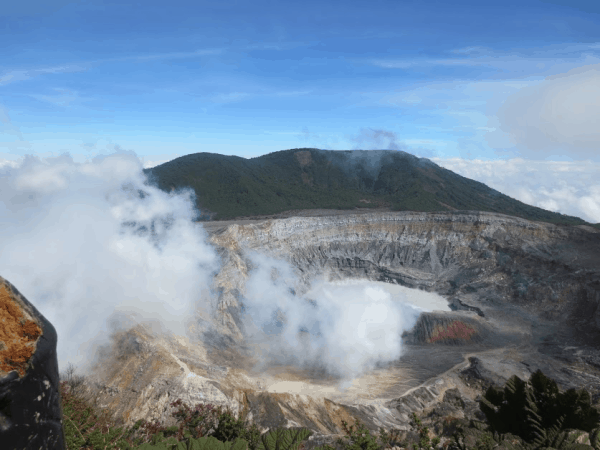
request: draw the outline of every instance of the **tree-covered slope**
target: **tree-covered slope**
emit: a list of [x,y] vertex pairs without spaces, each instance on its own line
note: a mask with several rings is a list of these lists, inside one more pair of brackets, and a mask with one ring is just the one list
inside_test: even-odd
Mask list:
[[247,216],[269,215],[291,210],[308,209],[346,209],[379,207],[384,206],[396,210],[429,211],[474,210],[497,212],[538,221],[568,224],[587,224],[582,219],[548,211],[522,203],[480,183],[461,176],[439,166],[429,160],[398,151],[331,151],[304,148],[276,152],[251,159],[207,153],[198,153],[184,156],[144,171],[159,188],[165,191],[189,187],[195,191],[198,206],[205,218],[224,219]]

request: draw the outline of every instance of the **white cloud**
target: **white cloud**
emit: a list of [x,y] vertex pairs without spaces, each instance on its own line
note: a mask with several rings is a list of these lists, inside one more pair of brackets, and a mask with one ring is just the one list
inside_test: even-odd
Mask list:
[[576,216],[593,223],[600,223],[600,163],[589,161],[563,162],[555,161],[535,161],[518,158],[507,160],[471,160],[456,158],[451,159],[431,158],[435,163],[461,175],[481,182],[511,197],[528,204],[564,214]]
[[[548,77],[543,81],[533,86],[526,87],[508,97],[497,113],[500,128],[524,157],[541,158],[562,155],[578,159],[594,158],[600,156],[600,64],[575,68],[565,73]],[[495,135],[490,135],[488,141],[493,145]]]
[[78,72],[88,70],[89,67],[81,64],[67,64],[63,65],[29,69],[18,69],[10,70],[0,75],[0,86],[15,82],[29,79],[44,74],[50,74],[65,73]]
[[[504,51],[480,47],[472,47],[450,51],[451,57],[399,59],[378,59],[368,60],[366,63],[386,69],[420,70],[443,66],[450,67],[478,67],[497,70],[490,72],[489,79],[517,79],[535,76],[545,76],[566,71],[574,67],[600,63],[600,56],[596,45],[580,44],[559,44],[545,46],[526,53],[518,50],[510,50]],[[464,55],[458,58],[454,55]],[[463,84],[468,80],[462,80]],[[452,79],[456,79],[453,74]]]
[[38,100],[54,104],[55,105],[63,107],[68,107],[75,103],[79,103],[85,101],[92,100],[92,98],[87,98],[80,95],[79,92],[70,89],[62,88],[51,88],[55,93],[51,95],[30,94],[30,96]]
[[253,94],[242,92],[232,92],[228,93],[218,94],[210,98],[212,102],[219,103],[230,103],[244,100],[252,96]]
[[20,68],[9,70],[0,75],[0,86],[15,82],[29,79],[40,75],[78,72],[85,71],[96,65],[114,62],[139,61],[139,62],[148,61],[176,59],[183,59],[222,54],[222,49],[200,49],[189,52],[173,52],[154,54],[136,55],[121,57],[100,59],[89,61],[83,61],[75,63],[66,63],[54,66],[24,69]]
[[181,59],[193,58],[195,57],[221,54],[223,50],[221,49],[201,49],[196,51],[188,52],[172,52],[164,53],[133,56],[118,58],[96,61],[99,62],[125,61],[134,60],[142,61],[147,60]]
[[19,162],[11,160],[0,160],[0,169],[5,168],[16,168],[20,165]]

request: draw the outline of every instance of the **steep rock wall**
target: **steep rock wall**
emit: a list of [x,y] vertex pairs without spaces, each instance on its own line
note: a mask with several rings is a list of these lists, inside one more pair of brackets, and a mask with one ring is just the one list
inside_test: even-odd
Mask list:
[[565,322],[572,329],[586,329],[584,338],[594,339],[600,330],[600,231],[586,227],[570,227],[534,222],[494,213],[466,212],[443,213],[381,212],[381,213],[311,217],[295,217],[240,225],[236,224],[220,227],[218,223],[207,226],[213,243],[222,249],[226,269],[217,276],[216,284],[223,292],[221,299],[222,324],[230,330],[231,336],[239,339],[241,334],[231,313],[243,288],[239,281],[247,277],[248,263],[244,259],[245,251],[254,250],[287,260],[297,269],[299,276],[308,284],[316,275],[325,274],[329,279],[360,278],[390,282],[434,292],[445,296],[465,309],[475,309],[482,313],[501,304],[505,315],[511,306],[545,320]]

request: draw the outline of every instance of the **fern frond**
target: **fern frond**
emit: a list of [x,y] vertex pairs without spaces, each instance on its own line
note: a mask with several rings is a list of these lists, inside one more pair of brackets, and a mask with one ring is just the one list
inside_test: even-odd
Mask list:
[[593,429],[590,433],[590,445],[596,450],[600,450],[600,427]]

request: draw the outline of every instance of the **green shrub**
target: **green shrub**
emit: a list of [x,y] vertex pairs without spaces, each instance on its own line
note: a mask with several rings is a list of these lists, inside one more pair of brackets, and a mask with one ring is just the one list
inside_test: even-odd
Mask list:
[[248,442],[248,450],[256,450],[259,444],[261,434],[256,424],[248,425],[244,417],[240,416],[237,420],[229,410],[221,413],[218,418],[218,424],[211,436],[222,441],[232,441],[239,438],[243,439]]
[[512,433],[521,437],[526,441],[532,442],[540,437],[544,430],[549,430],[559,424],[559,430],[577,429],[589,432],[599,425],[600,416],[597,410],[591,406],[590,394],[586,391],[571,389],[563,393],[559,391],[556,382],[545,376],[539,369],[531,378],[529,382],[524,381],[515,375],[508,380],[504,388],[490,387],[480,402],[480,406],[494,431],[501,433]]
[[65,438],[66,450],[75,450],[86,448],[112,450],[128,450],[132,448],[131,443],[128,439],[127,430],[121,427],[117,427],[106,412],[99,412],[76,393],[71,392],[67,381],[62,381],[60,386],[63,414],[63,427]]
[[299,429],[276,429],[264,434],[260,437],[260,441],[257,447],[257,450],[298,450],[298,448],[302,442],[312,435],[312,431],[305,428],[301,428]]
[[[356,422],[356,430],[352,424],[352,426],[348,426],[347,421],[342,421],[342,425],[347,436],[347,441],[337,438],[336,443],[341,446],[346,450],[378,450],[382,447],[377,442],[376,437],[371,435],[370,431],[359,421]],[[317,450],[334,450],[333,446],[325,445],[314,449]]]

